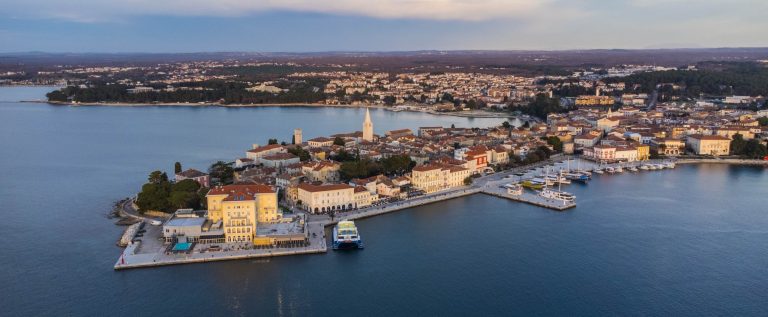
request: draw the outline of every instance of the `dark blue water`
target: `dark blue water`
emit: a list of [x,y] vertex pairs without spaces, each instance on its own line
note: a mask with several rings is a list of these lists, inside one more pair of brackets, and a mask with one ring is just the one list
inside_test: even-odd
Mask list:
[[[561,213],[481,195],[411,209],[357,222],[367,243],[364,251],[167,267],[114,272],[112,267],[120,251],[114,244],[121,230],[104,217],[112,201],[136,191],[149,170],[165,166],[170,170],[174,161],[201,168],[215,159],[232,159],[253,143],[264,143],[270,136],[288,140],[293,127],[303,127],[306,137],[358,129],[362,111],[349,109],[270,108],[256,109],[192,108],[80,108],[0,102],[0,305],[3,316],[56,315],[313,315],[317,316],[488,315],[664,315],[687,316],[717,315],[768,316],[768,206],[768,173],[762,168],[719,166],[681,166],[673,170],[601,176],[587,186],[573,185],[567,188],[578,196],[578,208]],[[419,114],[371,111],[378,134],[387,129],[425,125],[488,125],[496,122]],[[39,99],[40,91],[0,88],[0,100],[17,100],[23,93]]]

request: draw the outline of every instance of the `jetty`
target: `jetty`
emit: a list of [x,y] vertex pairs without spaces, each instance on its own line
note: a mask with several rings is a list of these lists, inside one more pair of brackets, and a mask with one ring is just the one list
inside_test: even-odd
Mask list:
[[575,202],[568,202],[560,200],[549,199],[542,197],[537,194],[525,191],[520,195],[514,195],[507,193],[506,189],[495,187],[488,187],[480,191],[484,194],[498,197],[546,208],[558,211],[563,211],[577,206]]

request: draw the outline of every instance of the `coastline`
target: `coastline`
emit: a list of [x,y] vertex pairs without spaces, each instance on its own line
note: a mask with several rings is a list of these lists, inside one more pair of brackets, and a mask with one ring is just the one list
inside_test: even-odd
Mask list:
[[502,112],[495,112],[480,110],[475,110],[460,112],[440,112],[432,110],[427,110],[423,111],[408,109],[395,108],[382,105],[361,105],[339,104],[299,103],[275,103],[253,104],[232,104],[210,103],[130,103],[110,102],[88,103],[79,103],[39,100],[22,100],[21,103],[47,103],[51,105],[79,107],[214,107],[237,108],[279,107],[317,107],[340,108],[365,108],[380,109],[395,112],[406,112],[425,113],[429,114],[473,118],[518,118],[514,114]]

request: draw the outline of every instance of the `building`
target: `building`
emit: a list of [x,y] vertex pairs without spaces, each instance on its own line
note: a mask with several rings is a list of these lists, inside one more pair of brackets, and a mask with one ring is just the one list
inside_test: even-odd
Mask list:
[[459,166],[443,164],[429,164],[414,167],[411,177],[411,183],[414,188],[429,193],[452,188],[459,187],[464,185],[464,180],[472,174],[469,169]]
[[203,210],[199,211],[194,211],[191,209],[178,209],[163,225],[163,236],[166,243],[186,242],[207,243],[221,243],[225,241],[224,232],[220,227],[211,226],[211,222],[207,220],[207,211]]
[[298,198],[297,203],[306,210],[316,214],[323,213],[349,210],[355,208],[355,187],[345,184],[337,184],[315,185],[307,183],[302,183],[297,186],[298,192]]
[[183,180],[190,179],[194,180],[199,183],[201,187],[209,187],[210,183],[210,178],[208,174],[202,172],[195,169],[188,169],[179,173],[175,174],[175,182],[179,182]]
[[293,144],[300,144],[303,142],[302,137],[302,129],[298,128],[296,129],[294,129],[293,138]]
[[268,155],[261,158],[261,163],[266,167],[270,167],[274,168],[278,170],[282,170],[284,166],[287,166],[293,164],[299,163],[300,161],[299,157],[293,154],[289,153],[278,153],[276,154]]
[[269,223],[281,221],[282,216],[277,207],[277,191],[270,186],[258,184],[249,184],[247,185],[234,185],[218,186],[211,189],[206,196],[208,205],[208,219],[214,223],[222,222],[226,242],[252,242],[256,234],[257,222]]
[[328,147],[332,145],[333,145],[334,139],[329,138],[325,137],[316,137],[318,138],[309,139],[307,143],[310,148],[315,148]]
[[710,155],[715,156],[728,155],[730,150],[730,144],[731,140],[725,137],[717,135],[704,135],[696,134],[688,136],[686,143],[688,148],[692,150],[695,154],[702,155]]
[[365,120],[364,118],[363,127],[363,137],[362,137],[364,141],[372,142],[373,140],[373,124],[370,117],[369,109],[366,109]]
[[261,147],[254,143],[251,150],[246,151],[246,157],[253,160],[258,164],[262,163],[260,162],[261,158],[265,156],[270,155],[281,153],[287,153],[287,150],[283,146],[276,144],[269,145],[265,146],[261,146]]
[[314,182],[319,182],[328,183],[335,182],[339,181],[340,175],[339,176],[340,164],[333,161],[314,161],[305,163],[302,167],[302,173],[306,176],[309,181]]
[[669,156],[678,156],[684,153],[685,149],[685,143],[682,139],[678,139],[666,138],[668,139],[654,140],[651,144],[656,147],[657,150],[660,155]]

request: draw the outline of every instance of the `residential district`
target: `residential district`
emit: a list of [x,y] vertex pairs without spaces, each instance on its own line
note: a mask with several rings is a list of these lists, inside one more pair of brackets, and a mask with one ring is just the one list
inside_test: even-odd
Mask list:
[[[363,119],[362,130],[306,139],[299,127],[294,130],[290,143],[271,140],[266,145],[254,144],[229,164],[234,171],[232,180],[228,182],[196,169],[176,170],[175,183],[193,180],[205,191],[204,210],[180,209],[156,220],[148,219],[130,227],[122,241],[127,247],[116,264],[115,269],[146,266],[289,254],[326,252],[325,227],[341,219],[358,218],[483,191],[498,196],[507,194],[489,190],[512,173],[549,163],[550,156],[577,157],[584,162],[590,162],[596,171],[602,166],[633,166],[652,159],[684,157],[689,159],[746,158],[756,162],[768,159],[766,151],[768,110],[757,111],[733,109],[706,102],[680,104],[672,102],[646,107],[638,107],[630,103],[619,107],[585,107],[565,113],[548,114],[545,122],[532,121],[516,127],[508,123],[491,128],[421,127],[416,130],[402,129],[376,134],[368,109]],[[561,204],[530,195],[528,199],[518,193],[519,198],[509,198],[561,210],[575,205],[572,196]],[[159,213],[147,211],[142,215],[136,211],[136,202],[129,200],[123,206],[140,219]]]

